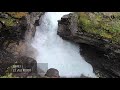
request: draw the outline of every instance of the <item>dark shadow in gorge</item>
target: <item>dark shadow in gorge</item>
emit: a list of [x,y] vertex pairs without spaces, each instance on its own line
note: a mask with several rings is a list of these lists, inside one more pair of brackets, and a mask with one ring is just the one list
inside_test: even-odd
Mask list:
[[114,59],[110,59],[104,52],[99,50],[93,46],[92,46],[85,44],[80,44],[80,53],[84,58],[86,61],[87,62],[91,64],[93,68],[94,73],[98,75],[98,73],[100,77],[103,78],[116,78],[120,77],[120,65],[119,60]]

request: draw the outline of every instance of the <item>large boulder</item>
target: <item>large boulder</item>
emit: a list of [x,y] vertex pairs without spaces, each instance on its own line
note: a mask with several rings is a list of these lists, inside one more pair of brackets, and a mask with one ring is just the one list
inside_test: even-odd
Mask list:
[[59,75],[59,71],[57,69],[51,68],[49,69],[48,69],[45,75],[46,76],[52,78],[59,78],[60,76]]

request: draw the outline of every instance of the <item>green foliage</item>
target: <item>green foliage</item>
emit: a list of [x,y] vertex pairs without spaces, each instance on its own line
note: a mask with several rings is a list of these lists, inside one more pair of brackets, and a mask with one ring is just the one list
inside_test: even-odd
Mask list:
[[14,74],[10,73],[7,73],[6,75],[2,76],[0,76],[0,78],[19,78],[17,77],[12,75]]
[[12,26],[16,25],[16,23],[15,19],[11,18],[6,18],[8,19],[4,18],[0,18],[0,21],[7,26]]
[[78,24],[81,28],[82,26],[82,31],[85,32],[91,33],[92,34],[97,35],[102,38],[109,39],[113,42],[112,43],[120,44],[120,13],[112,13],[111,15],[111,12],[107,13],[109,12],[104,13],[100,12],[81,12],[76,14],[78,14]]
[[12,72],[12,69],[13,65],[9,67],[8,67],[6,71],[4,72],[7,73],[3,76],[0,76],[0,78],[19,78],[15,76],[14,76]]

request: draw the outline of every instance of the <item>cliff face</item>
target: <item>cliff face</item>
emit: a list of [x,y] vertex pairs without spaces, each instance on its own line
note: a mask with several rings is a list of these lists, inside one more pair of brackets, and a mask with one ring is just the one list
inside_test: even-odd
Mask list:
[[[29,57],[32,56],[29,54],[33,54],[31,50],[30,52],[30,48],[29,44],[31,41],[32,37],[34,37],[36,29],[36,25],[37,27],[39,24],[39,20],[41,16],[42,15],[45,13],[41,12],[0,12],[0,53],[1,51],[0,56],[0,75],[4,75],[5,74],[5,70],[10,66],[14,64],[15,62],[26,63],[26,66],[29,66],[30,68],[34,68],[34,71],[37,72],[37,67],[34,67],[38,65],[37,64],[35,60]],[[28,48],[29,46],[29,50]]]
[[98,71],[101,77],[119,77],[120,75],[120,64],[119,66],[120,56],[120,13],[118,12],[79,12],[75,13],[72,13],[68,15],[63,16],[59,22],[58,20],[59,26],[58,31],[58,35],[59,35],[64,39],[70,40],[76,43],[80,44],[81,51],[80,51],[82,55],[83,55],[87,62],[91,63],[94,69],[94,73],[95,71],[96,75]]
[[0,15],[0,22],[1,26],[0,31],[0,47],[3,48],[9,52],[13,53],[15,55],[24,55],[27,50],[27,43],[29,46],[29,42],[34,35],[36,30],[36,26],[38,23],[40,16],[44,13],[40,12],[30,12],[32,13],[24,12],[1,12]]

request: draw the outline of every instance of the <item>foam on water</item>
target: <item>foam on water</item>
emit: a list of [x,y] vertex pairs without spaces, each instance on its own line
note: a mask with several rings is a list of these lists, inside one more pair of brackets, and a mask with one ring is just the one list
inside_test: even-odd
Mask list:
[[[65,77],[78,77],[82,74],[86,75],[87,76],[95,77],[92,66],[86,62],[85,62],[84,58],[80,56],[79,47],[77,44],[72,43],[65,40],[64,40],[57,35],[58,21],[59,20],[60,20],[63,15],[71,13],[69,12],[46,12],[44,16],[42,16],[41,23],[39,27],[37,27],[37,30],[34,38],[32,44],[33,47],[37,49],[37,51],[38,55],[36,55],[36,59],[38,63],[48,63],[48,69],[51,68],[55,68],[59,70],[60,76]],[[39,65],[38,66],[39,68]]]

